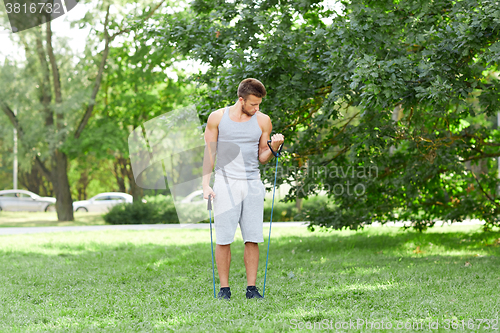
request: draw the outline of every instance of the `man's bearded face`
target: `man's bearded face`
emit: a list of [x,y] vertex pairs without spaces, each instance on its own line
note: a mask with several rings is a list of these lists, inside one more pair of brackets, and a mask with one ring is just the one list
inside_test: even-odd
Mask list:
[[259,106],[262,101],[262,98],[259,98],[254,95],[249,95],[246,100],[243,100],[242,105],[242,112],[247,115],[251,117],[252,116],[259,110]]

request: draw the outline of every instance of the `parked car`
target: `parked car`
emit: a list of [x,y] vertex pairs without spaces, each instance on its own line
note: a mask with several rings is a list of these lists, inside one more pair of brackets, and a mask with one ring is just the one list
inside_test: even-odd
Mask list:
[[177,199],[175,205],[180,224],[181,223],[197,223],[204,220],[208,218],[207,213],[208,213],[207,208],[208,200],[203,198],[203,190],[197,190],[192,192],[185,197],[181,199]]
[[55,211],[56,198],[50,197],[42,197],[32,192],[25,190],[2,190],[0,193],[0,211],[36,211],[40,212],[47,211]]
[[189,194],[179,202],[184,203],[195,203],[197,204],[203,202],[206,204],[208,203],[208,199],[204,199],[203,196],[203,190],[197,190]]
[[109,211],[109,209],[115,205],[126,202],[127,203],[133,203],[133,196],[126,193],[116,192],[107,192],[98,194],[88,200],[77,201],[73,202],[73,210],[77,212],[99,212],[103,213]]

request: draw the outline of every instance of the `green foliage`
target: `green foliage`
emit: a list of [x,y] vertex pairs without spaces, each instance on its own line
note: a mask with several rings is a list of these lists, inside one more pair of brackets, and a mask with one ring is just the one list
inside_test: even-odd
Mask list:
[[271,210],[272,212],[272,222],[278,222],[297,221],[295,218],[298,212],[297,208],[295,207],[295,203],[291,202],[286,203],[282,202],[275,202],[274,207],[271,206],[271,203],[266,202],[264,206],[264,222],[269,222],[271,217]]
[[266,200],[264,204],[264,222],[269,222],[271,217],[271,209],[273,214],[272,221],[275,222],[298,221],[310,221],[309,217],[306,212],[316,207],[321,206],[325,206],[329,204],[327,196],[314,196],[303,200],[302,205],[301,213],[300,214],[296,206],[296,202],[288,202],[274,201],[274,207],[272,207],[272,200]]
[[[279,160],[284,172],[278,178],[278,184],[286,182],[293,186],[286,199],[291,201],[324,190],[329,193],[331,205],[315,207],[307,214],[319,226],[356,229],[367,223],[399,220],[412,221],[418,230],[423,230],[439,220],[454,222],[476,217],[486,221],[485,230],[500,222],[500,202],[495,158],[500,156],[500,130],[493,128],[495,114],[500,108],[498,69],[500,26],[500,7],[493,2],[472,0],[454,1],[436,0],[374,1],[368,0],[342,1],[343,7],[336,12],[314,1],[257,2],[245,0],[231,2],[201,1],[192,2],[192,7],[180,16],[160,16],[160,23],[144,31],[146,36],[168,41],[181,54],[188,55],[210,66],[207,72],[195,77],[204,89],[200,90],[200,115],[205,121],[211,111],[235,100],[238,83],[246,77],[256,77],[265,84],[268,94],[262,104],[262,111],[272,117],[274,132],[284,134],[286,154]],[[262,173],[269,181],[274,177],[274,170],[269,169]],[[312,167],[328,169],[320,172],[310,172]],[[324,24],[324,18],[330,18],[331,24]]]
[[[86,15],[71,22],[72,27],[99,27],[91,30],[89,37],[81,42],[86,44],[83,53],[75,55],[66,42],[53,36],[53,43],[61,84],[62,104],[54,103],[54,97],[45,110],[42,102],[43,81],[53,77],[49,72],[45,80],[37,48],[36,34],[45,32],[45,27],[36,27],[24,33],[14,40],[22,50],[26,45],[26,59],[7,58],[0,66],[0,101],[18,112],[18,120],[25,133],[19,144],[19,164],[22,171],[29,171],[37,155],[49,170],[53,169],[54,158],[53,153],[56,148],[68,155],[70,186],[73,199],[84,199],[97,193],[117,190],[132,192],[133,184],[128,156],[127,138],[132,130],[150,119],[179,107],[190,103],[188,98],[194,88],[181,72],[171,66],[182,57],[175,57],[163,45],[159,52],[158,44],[136,37],[144,24],[144,20],[154,8],[162,12],[170,3],[136,2],[125,0],[114,0],[105,5],[101,4],[85,6]],[[104,54],[103,47],[105,38],[104,29],[112,40],[95,102],[89,99],[96,84],[96,76]],[[74,135],[90,102],[96,105],[84,130],[77,139]],[[11,138],[12,124],[2,111],[0,117],[0,136]],[[0,145],[0,156],[11,155],[10,142]],[[57,119],[57,126],[47,124],[51,118]],[[0,13],[0,21],[7,22],[4,13]],[[41,35],[42,46],[46,49],[45,36]],[[167,71],[178,73],[176,81]],[[111,6],[109,15],[105,16],[107,4]],[[117,184],[117,177],[126,180]],[[105,20],[109,24],[103,27]]]
[[169,196],[159,194],[155,196],[145,196],[143,199],[149,204],[153,205],[156,209],[160,218],[163,222],[160,223],[179,223],[178,218],[172,196],[168,195]]
[[154,224],[163,223],[167,224],[172,223],[179,223],[174,204],[171,196],[159,195],[155,197],[144,196],[145,202],[135,200],[133,204],[123,203],[112,207],[109,212],[103,215],[103,219],[110,224]]

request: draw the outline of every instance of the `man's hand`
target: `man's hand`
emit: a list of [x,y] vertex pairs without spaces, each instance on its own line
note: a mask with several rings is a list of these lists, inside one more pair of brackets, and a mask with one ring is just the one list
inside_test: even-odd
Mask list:
[[208,196],[211,195],[213,200],[216,194],[210,186],[204,186],[203,189],[203,195],[204,199],[208,199]]
[[281,134],[274,134],[271,138],[271,145],[274,151],[277,152],[279,148],[284,141],[284,136]]

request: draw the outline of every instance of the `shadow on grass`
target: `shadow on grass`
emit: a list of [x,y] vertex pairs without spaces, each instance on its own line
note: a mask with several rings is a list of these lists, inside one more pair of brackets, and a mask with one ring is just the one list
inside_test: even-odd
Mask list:
[[452,251],[475,250],[490,250],[494,253],[499,254],[500,242],[500,231],[482,232],[484,231],[462,232],[458,231],[452,232],[438,233],[401,232],[393,234],[375,234],[365,231],[346,236],[335,234],[312,233],[307,237],[299,236],[291,236],[286,239],[281,239],[271,244],[280,244],[285,251],[294,249],[316,251],[332,251],[357,249],[369,253],[397,253],[408,248],[415,250],[415,254],[420,254],[425,249],[439,248],[440,252]]
[[[448,252],[470,251],[475,253],[479,250],[484,251],[492,255],[500,255],[500,232],[484,232],[480,231],[468,232],[427,233],[409,232],[402,232],[390,234],[380,233],[360,232],[349,235],[304,232],[301,236],[291,235],[278,235],[276,229],[271,239],[271,256],[283,254],[307,254],[323,255],[348,254],[354,251],[364,255],[381,254],[400,258],[405,251],[408,256],[423,257],[425,253],[444,255]],[[172,244],[172,239],[163,244],[150,243],[137,245],[130,241],[114,241],[108,244],[102,242],[92,241],[92,231],[87,234],[91,240],[83,243],[71,242],[71,238],[67,238],[65,233],[53,233],[54,237],[60,237],[57,241],[49,240],[44,241],[45,234],[39,234],[40,248],[61,251],[54,256],[95,256],[101,253],[111,253],[115,256],[120,253],[133,254],[140,260],[145,256],[149,258],[180,258],[181,262],[188,264],[205,260],[211,256],[209,240],[183,245]],[[180,230],[168,230],[146,231],[154,233],[165,234],[179,233],[180,238],[185,237],[189,238],[189,233],[205,235],[208,230],[194,230],[182,229]],[[237,255],[242,254],[244,247],[240,239],[236,239],[232,246],[233,253]],[[101,233],[140,233],[144,231],[104,231]],[[267,237],[265,237],[265,243],[261,245],[261,260],[263,251],[267,250]],[[0,257],[14,253],[10,251],[0,250]],[[39,255],[35,252],[23,252],[22,256]],[[147,259],[145,263],[155,263],[155,259]]]

